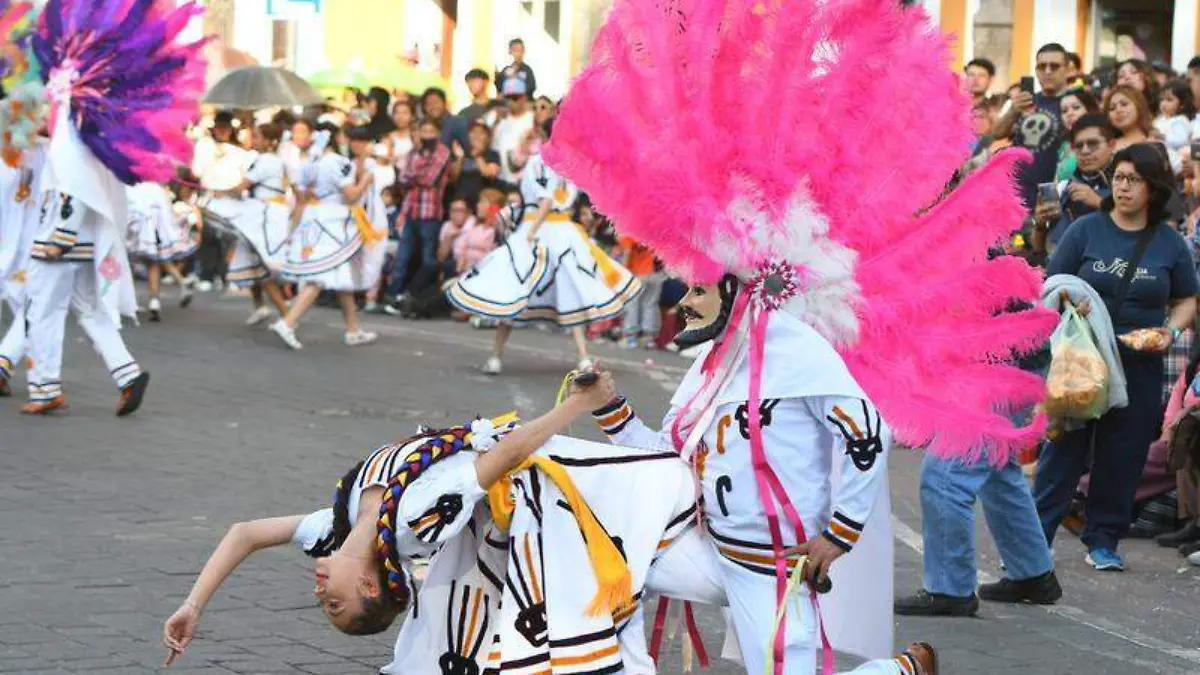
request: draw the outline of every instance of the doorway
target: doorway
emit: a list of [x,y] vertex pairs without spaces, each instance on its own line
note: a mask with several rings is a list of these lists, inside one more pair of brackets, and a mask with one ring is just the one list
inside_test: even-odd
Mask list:
[[1112,67],[1124,60],[1135,58],[1152,63],[1157,61],[1169,63],[1171,59],[1172,27],[1175,8],[1175,0],[1096,0],[1094,15],[1097,29],[1093,65],[1097,67]]

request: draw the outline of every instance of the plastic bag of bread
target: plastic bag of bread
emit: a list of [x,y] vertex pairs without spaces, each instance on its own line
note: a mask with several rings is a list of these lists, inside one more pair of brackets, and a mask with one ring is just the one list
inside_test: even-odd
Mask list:
[[1146,328],[1132,331],[1118,337],[1120,341],[1132,350],[1158,353],[1165,352],[1168,346],[1168,341],[1165,335],[1158,330]]
[[1109,374],[1107,365],[1097,347],[1089,324],[1069,305],[1051,338],[1051,362],[1047,377],[1047,397],[1043,408],[1051,417],[1077,419],[1095,419],[1101,416],[1107,407]]

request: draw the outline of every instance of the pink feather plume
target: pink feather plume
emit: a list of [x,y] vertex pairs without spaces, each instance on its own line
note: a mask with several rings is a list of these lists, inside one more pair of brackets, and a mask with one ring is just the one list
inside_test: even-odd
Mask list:
[[[859,324],[852,338],[829,336],[860,383],[882,411],[901,442],[947,457],[980,457],[1002,463],[1038,438],[1045,420],[1015,426],[1007,416],[1036,405],[1045,389],[1040,379],[1009,365],[1014,355],[1043,345],[1057,318],[1041,309],[1004,313],[1013,301],[1035,303],[1041,288],[1041,274],[1016,258],[987,259],[987,251],[1019,226],[1023,213],[1013,177],[1014,162],[1028,158],[1021,152],[1004,153],[938,202],[946,183],[967,156],[972,137],[968,122],[968,100],[950,66],[949,44],[920,8],[903,8],[892,0],[618,0],[592,45],[591,60],[564,100],[545,156],[551,165],[580,186],[623,233],[649,245],[670,267],[693,283],[713,282],[726,272],[750,269],[779,252],[762,248],[764,229],[779,235],[796,226],[786,215],[797,193],[828,223],[828,238],[858,255],[853,272],[859,295],[850,301]],[[748,222],[733,205],[751,203],[765,217]]]

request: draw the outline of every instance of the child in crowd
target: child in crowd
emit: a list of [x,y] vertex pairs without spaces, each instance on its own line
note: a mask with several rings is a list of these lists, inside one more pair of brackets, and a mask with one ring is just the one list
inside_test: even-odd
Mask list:
[[399,229],[403,225],[398,220],[399,208],[396,194],[397,188],[394,184],[380,190],[381,199],[387,215],[388,239],[386,243],[385,260],[380,276],[379,284],[366,292],[365,299],[364,311],[370,313],[377,313],[381,311],[378,301],[382,289],[386,289],[389,282],[389,271],[392,270],[394,257],[398,247],[400,235]]
[[454,276],[464,273],[488,255],[498,244],[498,224],[503,195],[497,189],[487,188],[482,191],[475,209],[475,217],[469,220],[453,243],[453,258],[455,265]]
[[[453,255],[456,268],[454,277],[466,273],[498,246],[501,237],[500,226],[500,214],[505,202],[504,193],[494,188],[485,188],[481,193],[475,209],[475,217],[453,243]],[[470,320],[471,325],[476,328],[495,328],[496,322],[476,316],[470,316],[460,310],[455,309],[451,311],[453,317],[459,320]]]
[[1154,127],[1166,146],[1171,164],[1177,175],[1182,173],[1182,159],[1192,137],[1193,119],[1197,113],[1191,88],[1185,81],[1177,79],[1167,83],[1160,93],[1158,116],[1153,120]]
[[661,323],[659,300],[665,275],[660,271],[661,265],[651,250],[647,247],[629,237],[621,237],[619,241],[622,252],[623,263],[641,282],[643,289],[641,294],[626,306],[623,316],[623,338],[621,348],[634,348],[655,349],[657,337]]

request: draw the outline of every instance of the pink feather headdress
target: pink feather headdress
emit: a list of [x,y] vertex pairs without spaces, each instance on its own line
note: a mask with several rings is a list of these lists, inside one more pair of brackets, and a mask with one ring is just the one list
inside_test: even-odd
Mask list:
[[178,39],[190,20],[204,11],[195,1],[179,6],[175,0],[49,0],[43,11],[33,45],[53,108],[49,116],[52,124],[58,119],[57,108],[69,105],[69,120],[75,125],[84,144],[121,182],[130,185],[145,181],[164,183],[174,179],[176,166],[190,163],[193,146],[186,135],[186,128],[198,115],[198,104],[204,88],[205,63],[202,51],[205,40],[182,44]]
[[1006,312],[1014,301],[1033,302],[1040,293],[1041,273],[1016,258],[987,259],[987,251],[1017,227],[1024,213],[1013,180],[1014,164],[1028,157],[1020,152],[1004,153],[938,201],[971,144],[967,99],[950,67],[948,44],[922,11],[891,0],[618,0],[592,46],[591,64],[577,79],[562,105],[545,157],[549,164],[580,186],[623,233],[651,246],[672,270],[693,283],[710,283],[731,272],[747,283],[749,321],[757,327],[773,310],[791,311],[833,345],[903,443],[949,457],[978,457],[983,451],[1000,463],[1041,437],[1043,420],[1015,426],[1008,416],[1041,400],[1042,380],[1009,364],[1014,354],[1040,346],[1056,320],[1041,310]]

